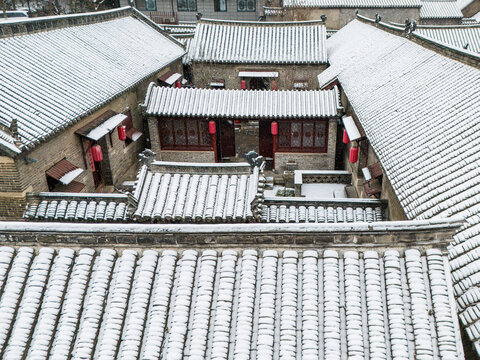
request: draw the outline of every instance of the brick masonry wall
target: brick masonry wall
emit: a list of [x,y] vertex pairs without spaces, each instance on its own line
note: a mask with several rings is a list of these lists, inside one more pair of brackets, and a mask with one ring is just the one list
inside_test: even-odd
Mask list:
[[[319,20],[323,14],[327,16],[326,23],[327,29],[337,30],[341,28],[351,21],[356,18],[355,12],[356,8],[300,8],[298,9],[287,9],[283,15],[275,16],[269,16],[266,21],[296,21]],[[386,8],[362,8],[359,12],[360,14],[374,19],[376,14],[380,14],[382,17],[382,21],[399,23],[403,24],[406,18],[419,20],[420,16],[419,8],[396,8],[392,9]]]
[[[75,180],[86,185],[82,192],[94,192],[95,188],[88,156],[83,157],[81,146],[81,137],[74,132],[89,123],[107,110],[111,110],[121,113],[131,110],[134,127],[143,132],[143,121],[141,109],[137,105],[143,103],[146,91],[149,83],[168,71],[181,71],[181,59],[168,67],[163,69],[157,74],[141,83],[135,88],[112,101],[100,109],[89,115],[28,152],[22,154],[14,160],[4,157],[0,158],[0,179],[17,178],[12,182],[0,180],[0,199],[3,199],[3,219],[10,218],[19,218],[23,214],[26,193],[48,191],[47,179],[45,173],[49,168],[65,158],[74,165],[85,170]],[[112,184],[118,184],[126,180],[133,180],[139,167],[138,154],[145,146],[145,135],[128,146],[119,140],[116,131],[112,131],[112,145],[108,135],[102,140],[105,157],[109,159],[110,167],[109,176]],[[85,149],[88,141],[84,141]],[[18,211],[21,203],[22,210]]]
[[234,133],[235,137],[235,144],[236,154],[237,160],[246,161],[245,154],[252,150],[259,153],[259,121],[241,121],[240,124],[235,125]]
[[[215,80],[221,80],[225,81],[225,89],[241,89],[241,79],[238,75],[240,71],[258,70],[265,71],[277,71],[279,74],[278,78],[269,79],[270,82],[269,87],[270,88],[271,81],[275,80],[277,85],[277,90],[292,90],[295,81],[307,81],[309,90],[318,89],[318,83],[317,76],[327,68],[326,64],[314,65],[303,64],[297,65],[269,64],[271,65],[257,64],[229,64],[207,63],[193,63],[192,68],[194,85],[199,88],[210,88],[210,83]],[[247,80],[247,88],[248,86],[248,78]]]
[[295,161],[298,165],[298,169],[307,170],[317,170],[315,169],[331,170],[335,169],[336,138],[337,136],[337,124],[335,119],[331,119],[329,122],[328,133],[327,153],[297,153],[275,152],[275,169],[282,171],[286,169],[286,164],[290,161]]
[[[201,12],[204,18],[234,20],[256,21],[263,13],[264,0],[256,0],[256,7],[255,11],[249,12],[245,12],[237,11],[237,0],[226,0],[227,6],[227,11],[217,12],[214,9],[214,1],[208,0],[197,0],[197,7],[196,11],[178,11],[177,2],[176,0],[169,1],[159,0],[156,1],[157,7],[157,11],[170,13],[175,12],[179,21],[196,21],[196,13]],[[148,16],[150,11],[141,11]],[[125,6],[129,5],[127,2]],[[173,3],[173,9],[171,8]]]
[[[398,248],[413,246],[419,249],[436,248],[445,248],[453,238],[453,232],[458,228],[411,230],[357,231],[353,230],[343,231],[296,232],[288,231],[259,231],[243,232],[230,231],[210,233],[194,233],[174,231],[162,231],[162,233],[155,233],[151,231],[133,231],[123,230],[119,232],[55,232],[53,223],[50,231],[3,231],[0,235],[0,242],[11,244],[23,244],[28,243],[59,246],[63,245],[72,246],[78,245],[87,246],[100,246],[133,245],[151,247],[178,247],[187,246],[212,247],[252,245],[261,246],[307,246],[317,248],[353,248],[365,250],[373,248],[387,250],[393,247]],[[160,225],[151,225],[157,228]]]

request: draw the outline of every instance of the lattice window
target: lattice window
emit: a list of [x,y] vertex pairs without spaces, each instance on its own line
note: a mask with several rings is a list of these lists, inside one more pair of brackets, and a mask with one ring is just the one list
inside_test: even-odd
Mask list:
[[319,120],[317,121],[279,121],[278,151],[297,152],[327,152],[328,121]]
[[204,150],[212,148],[211,141],[211,137],[208,131],[208,121],[204,120],[190,119],[166,119],[159,121],[159,130],[161,142],[161,149],[167,149]]

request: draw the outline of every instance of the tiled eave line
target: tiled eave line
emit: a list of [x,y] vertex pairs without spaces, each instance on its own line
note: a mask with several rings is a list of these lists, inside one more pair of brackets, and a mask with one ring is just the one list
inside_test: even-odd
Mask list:
[[315,4],[308,5],[296,4],[290,5],[284,5],[284,9],[290,9],[313,8],[318,8],[322,9],[326,8],[333,9],[337,8],[360,9],[368,9],[372,8],[377,9],[391,9],[414,8],[421,8],[422,4],[416,5],[418,4],[406,5],[377,5],[367,4],[363,6],[359,6],[358,4],[353,5],[341,4],[340,5],[336,4],[329,4],[320,6]]
[[417,44],[423,47],[467,65],[480,69],[480,55],[470,51],[460,49],[450,45],[434,41],[429,38],[416,33],[412,33],[407,36],[404,28],[381,22],[377,23],[375,20],[361,15],[357,13],[356,18],[363,23],[369,24],[394,35],[405,37]]

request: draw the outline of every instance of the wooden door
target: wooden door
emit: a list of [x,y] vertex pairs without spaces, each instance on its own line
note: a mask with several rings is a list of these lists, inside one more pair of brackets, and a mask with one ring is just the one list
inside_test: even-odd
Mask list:
[[219,149],[220,153],[219,159],[228,158],[232,158],[236,156],[235,146],[234,125],[233,120],[220,120],[216,122],[219,129],[218,133],[219,135]]
[[271,122],[267,121],[259,121],[259,148],[260,154],[266,158],[273,158],[273,137],[271,134]]

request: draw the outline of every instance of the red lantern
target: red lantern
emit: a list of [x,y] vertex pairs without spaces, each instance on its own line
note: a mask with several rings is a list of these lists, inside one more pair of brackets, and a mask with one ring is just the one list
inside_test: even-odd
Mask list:
[[241,89],[244,90],[246,89],[246,81],[245,80],[241,80]]
[[103,159],[102,149],[101,149],[100,145],[94,145],[96,146],[92,146],[91,151],[92,151],[93,159],[96,162],[101,162]]
[[209,132],[212,136],[213,135],[216,133],[216,126],[215,121],[211,120],[213,121],[209,121]]
[[350,142],[347,131],[345,130],[347,129],[344,129],[343,134],[343,142],[344,144],[348,144]]
[[274,136],[278,135],[278,123],[274,121],[274,122],[271,123],[271,134]]
[[358,147],[353,147],[349,149],[351,150],[350,151],[349,158],[350,163],[356,163],[358,159]]
[[177,88],[181,88],[181,82],[180,81],[176,81],[175,83],[175,87]]
[[120,141],[125,141],[126,139],[126,126],[122,125],[120,127],[119,125],[117,129],[118,133],[118,137]]
[[273,90],[277,90],[277,85],[276,81],[272,81],[271,88]]

